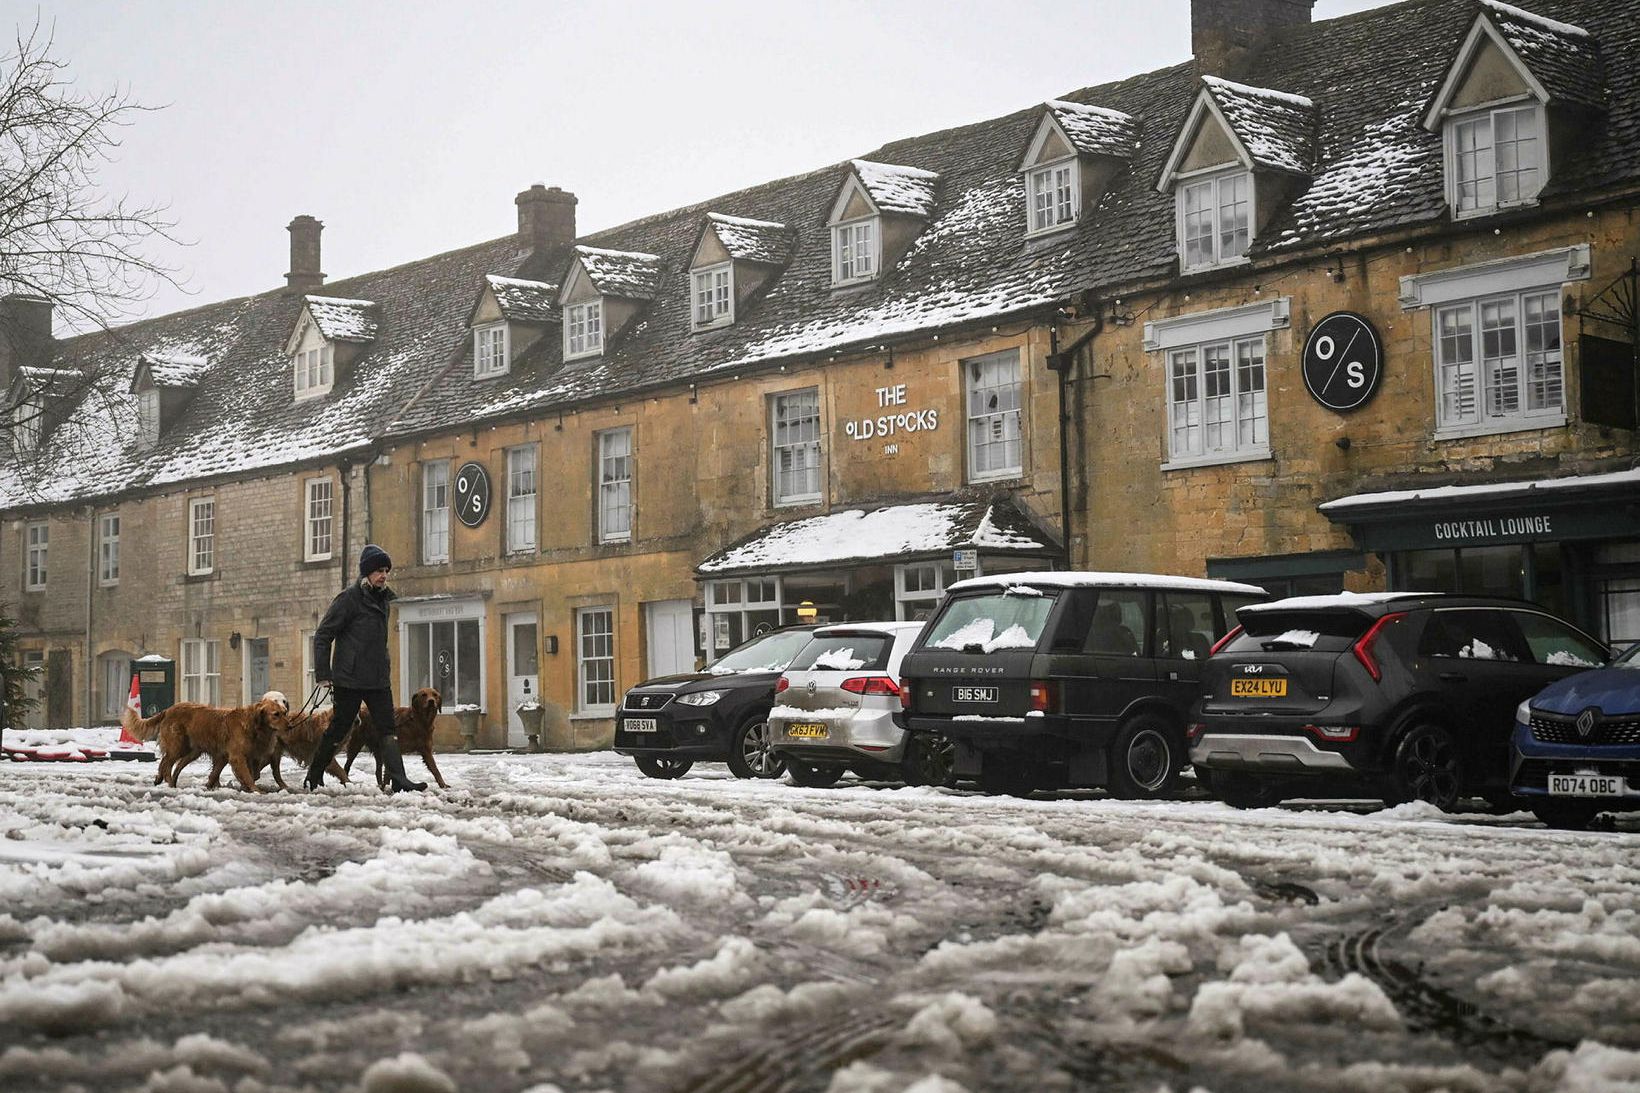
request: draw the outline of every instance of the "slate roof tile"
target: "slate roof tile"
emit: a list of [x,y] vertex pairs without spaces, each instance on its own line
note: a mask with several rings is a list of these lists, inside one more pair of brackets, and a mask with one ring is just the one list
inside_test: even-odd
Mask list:
[[509,277],[492,274],[486,277],[486,281],[505,319],[512,321],[539,323],[556,322],[561,319],[557,299],[560,286],[554,283]]
[[663,272],[661,259],[655,254],[607,249],[589,246],[576,246],[574,253],[589,280],[600,294],[630,299],[647,300],[654,298],[658,290]]
[[708,226],[732,259],[775,265],[784,265],[790,260],[794,247],[793,234],[785,224],[714,213],[707,214]]
[[880,213],[901,213],[924,217],[931,215],[935,206],[934,188],[938,180],[938,173],[914,167],[857,159],[851,161],[851,166]]
[[1132,157],[1138,147],[1140,128],[1139,120],[1131,115],[1097,106],[1060,100],[1050,100],[1044,104],[1078,152],[1087,155],[1107,155],[1126,159]]
[[1254,167],[1296,174],[1308,174],[1313,164],[1316,115],[1315,105],[1310,99],[1264,88],[1254,87],[1210,76],[1203,76],[1203,85],[1252,159]]

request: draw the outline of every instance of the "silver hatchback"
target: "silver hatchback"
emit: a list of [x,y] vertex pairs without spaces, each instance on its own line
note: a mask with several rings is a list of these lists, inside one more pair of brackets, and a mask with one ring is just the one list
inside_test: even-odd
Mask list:
[[771,751],[787,761],[792,781],[805,786],[829,786],[850,768],[863,777],[882,778],[921,783],[946,781],[939,762],[949,766],[949,755],[939,755],[941,741],[911,741],[897,720],[901,705],[898,677],[900,663],[924,625],[920,622],[844,623],[816,630],[809,644],[795,656],[776,685],[775,702],[768,720]]

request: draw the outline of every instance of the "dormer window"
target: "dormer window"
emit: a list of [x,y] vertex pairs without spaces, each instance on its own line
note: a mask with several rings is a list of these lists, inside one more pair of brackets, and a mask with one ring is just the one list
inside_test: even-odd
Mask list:
[[473,334],[474,374],[478,379],[506,374],[509,370],[509,338],[508,325],[503,322],[477,327]]
[[603,353],[602,318],[602,300],[594,300],[586,303],[569,305],[565,308],[564,335],[565,342],[564,355],[566,359],[590,356]]
[[1543,184],[1545,173],[1543,110],[1534,104],[1481,111],[1476,115],[1455,117],[1446,128],[1447,169],[1452,189],[1452,207],[1459,217],[1481,214],[1534,201]]
[[294,359],[294,393],[297,400],[321,396],[328,393],[333,387],[334,378],[333,347],[327,343],[296,352]]
[[141,450],[147,451],[157,446],[161,432],[162,416],[161,394],[158,388],[152,386],[138,392],[137,397],[138,421],[138,444]]
[[11,417],[12,434],[15,448],[19,451],[31,451],[38,447],[41,439],[44,408],[42,401],[35,394],[18,400],[12,408]]
[[1179,187],[1177,204],[1182,265],[1187,270],[1225,264],[1240,259],[1246,254],[1251,238],[1250,224],[1253,200],[1253,180],[1251,172],[1239,170],[1216,174],[1196,181],[1182,182]]
[[693,325],[696,330],[731,324],[734,317],[734,295],[732,262],[697,270],[693,274],[694,316]]
[[876,217],[833,226],[834,283],[842,284],[867,280],[874,277],[878,266],[877,233]]
[[1066,160],[1029,172],[1028,179],[1030,210],[1030,229],[1033,234],[1051,231],[1074,223],[1079,212],[1080,197],[1075,160]]

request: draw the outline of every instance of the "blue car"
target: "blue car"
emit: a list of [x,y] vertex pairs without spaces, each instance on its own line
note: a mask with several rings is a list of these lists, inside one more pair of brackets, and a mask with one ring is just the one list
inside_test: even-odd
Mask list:
[[1606,667],[1579,673],[1552,684],[1517,707],[1512,743],[1510,788],[1548,827],[1582,829],[1601,812],[1640,810],[1640,646],[1638,642]]

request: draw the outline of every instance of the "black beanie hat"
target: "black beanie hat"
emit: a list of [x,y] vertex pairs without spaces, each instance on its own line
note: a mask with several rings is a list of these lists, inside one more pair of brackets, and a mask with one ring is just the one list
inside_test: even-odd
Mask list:
[[360,558],[359,565],[360,577],[366,577],[380,569],[392,569],[392,560],[385,550],[373,544],[368,544],[363,548]]

